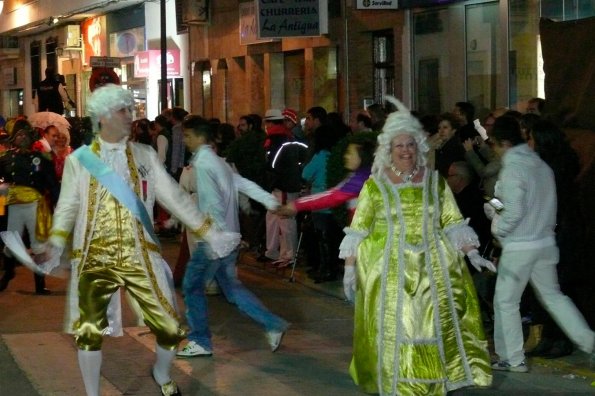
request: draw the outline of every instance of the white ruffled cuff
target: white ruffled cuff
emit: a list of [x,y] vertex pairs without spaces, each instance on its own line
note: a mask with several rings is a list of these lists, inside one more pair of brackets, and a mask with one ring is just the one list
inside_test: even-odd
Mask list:
[[212,226],[206,234],[205,234],[203,239],[209,244],[210,252],[208,252],[214,256],[213,258],[223,258],[230,254],[239,244],[241,239],[241,234],[234,232],[218,231]]
[[349,257],[355,257],[357,253],[357,249],[362,240],[369,234],[366,232],[358,231],[348,227],[345,227],[343,230],[345,234],[346,234],[341,243],[339,249],[339,258],[345,259]]
[[470,219],[468,218],[463,221],[464,222],[447,227],[444,231],[451,243],[455,248],[456,250],[461,251],[463,247],[467,246],[472,246],[478,248],[480,244],[478,237],[474,230],[468,225]]

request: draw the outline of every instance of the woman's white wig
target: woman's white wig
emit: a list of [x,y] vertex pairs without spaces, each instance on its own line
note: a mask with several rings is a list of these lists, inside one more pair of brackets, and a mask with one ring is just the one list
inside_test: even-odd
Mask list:
[[377,177],[381,176],[386,168],[390,167],[392,163],[391,155],[392,143],[393,139],[400,135],[410,135],[415,139],[417,147],[417,166],[424,166],[427,162],[426,157],[429,147],[426,142],[426,134],[421,124],[417,118],[413,116],[407,107],[393,96],[386,96],[384,99],[396,106],[397,110],[389,114],[383,127],[382,132],[377,136],[378,143],[372,168],[372,174]]
[[99,122],[102,117],[110,117],[115,112],[134,105],[134,99],[132,94],[129,90],[125,89],[118,85],[112,84],[106,84],[96,89],[87,101],[87,110],[93,122],[94,131],[98,131]]

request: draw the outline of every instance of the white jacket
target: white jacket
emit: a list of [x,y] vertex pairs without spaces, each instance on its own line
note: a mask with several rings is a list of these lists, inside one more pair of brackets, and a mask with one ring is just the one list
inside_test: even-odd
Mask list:
[[[79,266],[85,260],[99,207],[92,202],[99,202],[100,187],[90,193],[91,175],[74,156],[70,155],[66,159],[60,196],[54,214],[50,242],[56,246],[64,247],[72,236],[72,273],[66,323],[68,333],[72,331],[72,325],[78,318],[78,280]],[[141,200],[152,220],[153,214],[153,207],[156,201],[192,230],[197,230],[203,224],[205,217],[197,210],[196,205],[188,194],[182,190],[161,164],[155,151],[149,145],[127,142],[128,146],[131,150],[135,167],[129,171],[137,173],[141,192]],[[165,311],[175,317],[175,296],[168,279],[169,268],[159,253],[153,249],[147,249],[147,245],[154,243],[145,229],[135,229],[136,247],[147,275],[151,272],[155,275],[154,293],[164,296],[168,302],[162,304]],[[110,326],[105,332],[112,335],[121,335],[121,325],[119,296],[116,292],[108,311]],[[136,228],[136,221],[132,224]],[[148,261],[143,258],[148,257]]]
[[492,232],[506,250],[520,250],[535,249],[555,245],[555,234],[557,203],[556,187],[553,172],[549,166],[526,144],[521,144],[508,149],[502,159],[502,167],[495,188],[495,196],[502,201],[504,208],[492,221]]

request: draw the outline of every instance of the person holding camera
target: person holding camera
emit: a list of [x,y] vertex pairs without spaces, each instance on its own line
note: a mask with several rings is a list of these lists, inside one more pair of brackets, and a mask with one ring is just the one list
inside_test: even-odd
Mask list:
[[494,347],[499,360],[493,363],[492,369],[522,373],[528,371],[523,350],[523,335],[520,311],[520,300],[526,286],[529,281],[544,307],[573,343],[586,353],[592,353],[595,345],[595,335],[570,298],[561,293],[556,269],[559,259],[559,251],[555,234],[557,207],[556,185],[553,170],[527,144],[522,136],[519,122],[514,118],[506,115],[496,119],[490,137],[495,153],[502,158],[502,168],[495,189],[495,196],[504,204],[500,210],[493,208],[489,203],[484,206],[486,213],[492,220],[491,230],[502,246],[502,253],[499,261],[494,302]]
[[74,103],[69,97],[66,91],[63,76],[56,73],[54,67],[46,67],[45,74],[46,78],[40,82],[37,91],[37,105],[38,112],[44,111],[48,111],[63,115],[65,108],[64,103],[69,103],[70,107],[74,105]]

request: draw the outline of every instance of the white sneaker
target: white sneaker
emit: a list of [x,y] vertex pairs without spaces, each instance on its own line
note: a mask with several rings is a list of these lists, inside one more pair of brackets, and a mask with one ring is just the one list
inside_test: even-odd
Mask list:
[[522,361],[520,364],[516,365],[511,365],[506,361],[497,361],[492,363],[492,370],[505,371],[521,373],[526,373],[529,371],[528,366],[527,366],[525,361]]
[[177,352],[176,356],[181,357],[191,357],[208,356],[212,356],[212,351],[208,350],[204,348],[200,345],[193,341],[190,341],[183,349]]
[[267,331],[266,334],[267,340],[271,348],[271,351],[274,352],[278,349],[281,343],[282,339],[284,335],[284,331]]

